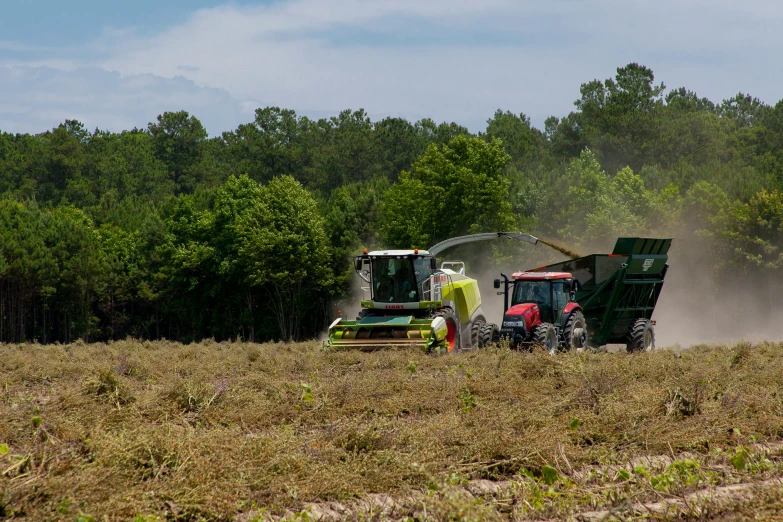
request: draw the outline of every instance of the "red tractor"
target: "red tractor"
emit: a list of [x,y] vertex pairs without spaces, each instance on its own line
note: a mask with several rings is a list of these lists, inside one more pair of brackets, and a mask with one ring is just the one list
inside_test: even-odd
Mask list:
[[[587,341],[586,321],[580,305],[574,301],[575,283],[572,274],[563,272],[521,272],[512,274],[511,280],[503,274],[505,291],[500,293],[505,295],[506,306],[500,334],[501,338],[507,338],[515,346],[531,346],[536,344],[545,346],[552,354],[560,349],[568,350],[586,347]],[[509,287],[513,287],[510,306],[508,302]],[[500,288],[501,280],[495,279],[495,288]]]

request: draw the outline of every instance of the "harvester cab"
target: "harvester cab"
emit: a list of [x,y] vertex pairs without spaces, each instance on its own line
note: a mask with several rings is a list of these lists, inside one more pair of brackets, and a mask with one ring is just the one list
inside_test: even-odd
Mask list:
[[367,351],[394,346],[417,346],[429,352],[450,352],[480,347],[490,344],[498,334],[497,325],[487,323],[481,304],[481,298],[477,281],[465,275],[465,264],[459,261],[445,261],[438,267],[435,255],[449,247],[464,243],[501,237],[534,243],[538,240],[525,234],[501,232],[458,237],[439,243],[428,250],[382,250],[363,253],[354,259],[354,269],[366,285],[362,289],[365,294],[361,302],[361,311],[355,320],[338,318],[329,327],[329,338],[324,347],[336,349],[353,348]]
[[504,274],[494,282],[495,288],[503,287],[504,315],[500,336],[519,346],[538,344],[545,346],[550,352],[600,346],[611,343],[625,344],[628,351],[647,351],[654,348],[654,323],[652,316],[668,269],[667,256],[672,238],[619,238],[611,254],[595,254],[522,272],[514,273],[510,279]]
[[363,316],[370,313],[363,310],[381,310],[396,313],[400,310],[411,310],[428,309],[436,307],[441,299],[443,278],[434,278],[437,271],[437,260],[426,251],[391,250],[368,252],[355,258],[355,270],[368,286],[362,288],[367,299],[362,300]]

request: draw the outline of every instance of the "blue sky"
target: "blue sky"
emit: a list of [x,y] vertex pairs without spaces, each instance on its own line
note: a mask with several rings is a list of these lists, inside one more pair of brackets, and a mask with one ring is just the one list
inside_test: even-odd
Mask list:
[[685,86],[718,102],[742,90],[773,104],[783,97],[783,68],[779,60],[783,46],[783,3],[770,0],[748,0],[740,4],[727,0],[590,0],[289,0],[226,3],[206,0],[33,1],[4,3],[0,25],[0,131],[41,132],[68,118],[80,119],[89,127],[116,130],[145,125],[163,111],[186,109],[202,120],[213,136],[251,120],[254,108],[276,104],[316,118],[362,107],[376,119],[387,115],[457,122],[477,132],[498,108],[528,115],[539,128],[547,116],[568,114],[583,82],[612,76],[616,67],[635,61],[648,65],[669,88]]
[[44,46],[57,46],[67,41],[69,45],[85,44],[99,37],[104,27],[136,27],[148,33],[153,33],[174,24],[184,22],[190,13],[198,9],[213,6],[218,3],[210,0],[134,0],[130,1],[84,0],[65,2],[61,0],[38,0],[12,1],[8,0],[3,4],[3,16],[0,20],[0,39]]

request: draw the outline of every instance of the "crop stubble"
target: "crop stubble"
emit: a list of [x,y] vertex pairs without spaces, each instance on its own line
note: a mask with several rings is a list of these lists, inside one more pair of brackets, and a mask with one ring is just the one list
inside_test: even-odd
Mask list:
[[[782,453],[777,443],[783,431],[783,365],[780,344],[697,347],[679,353],[663,350],[637,355],[520,353],[501,347],[441,358],[408,351],[322,353],[318,344],[178,343],[124,341],[106,344],[0,346],[0,442],[9,448],[0,458],[3,514],[38,520],[74,519],[81,515],[120,520],[146,515],[179,520],[247,520],[294,516],[304,510],[334,518],[441,518],[455,514],[458,519],[542,519],[595,514],[643,515],[650,506],[671,501],[657,516],[731,518],[756,511],[772,520],[783,515],[779,510]],[[706,500],[697,495],[735,484],[759,484],[738,494]]]

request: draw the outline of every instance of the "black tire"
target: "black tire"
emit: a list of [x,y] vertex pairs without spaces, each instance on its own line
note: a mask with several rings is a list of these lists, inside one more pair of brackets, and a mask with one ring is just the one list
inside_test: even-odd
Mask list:
[[445,354],[458,352],[461,348],[460,337],[460,327],[459,320],[456,314],[452,309],[447,308],[442,311],[436,312],[433,317],[441,317],[445,320],[450,332],[450,335],[453,335],[453,343],[449,338],[449,336],[436,346],[437,353],[441,353]]
[[482,328],[485,323],[484,319],[478,319],[472,323],[471,328],[471,349],[476,349],[481,347],[480,337],[480,333]]
[[631,325],[628,332],[626,348],[628,353],[637,352],[647,352],[653,350],[655,346],[655,338],[653,326],[651,321],[646,319],[636,319]]
[[371,310],[367,309],[362,309],[359,313],[356,318],[356,320],[361,320],[366,317],[370,315],[372,315]]
[[490,323],[483,323],[479,333],[479,348],[488,347],[497,342],[499,338],[499,331],[498,326]]
[[575,349],[586,348],[587,344],[586,338],[582,336],[583,342],[578,335],[576,339],[574,337],[575,330],[580,329],[586,329],[586,320],[581,310],[576,310],[570,314],[565,324],[563,331],[564,351],[570,351]]
[[556,354],[558,350],[558,342],[556,329],[552,323],[541,323],[534,327],[532,333],[532,340],[534,345],[539,345],[543,347],[551,354]]

